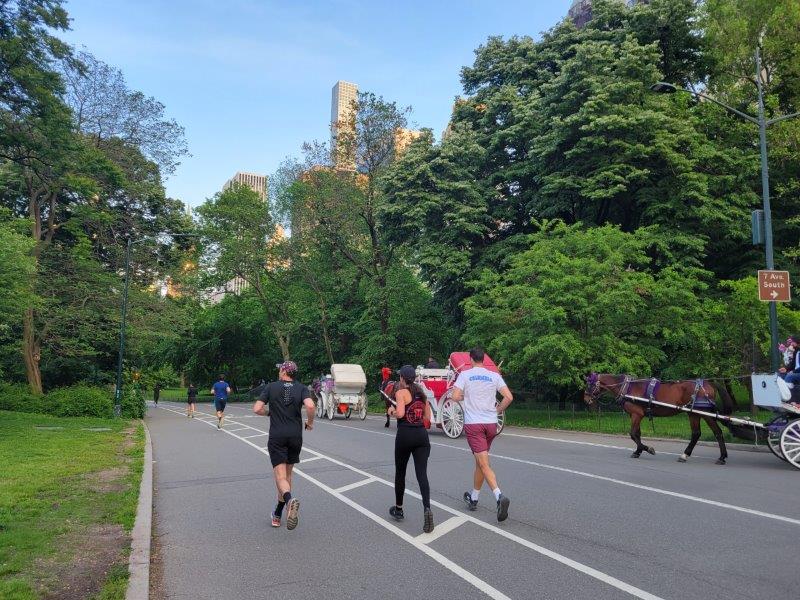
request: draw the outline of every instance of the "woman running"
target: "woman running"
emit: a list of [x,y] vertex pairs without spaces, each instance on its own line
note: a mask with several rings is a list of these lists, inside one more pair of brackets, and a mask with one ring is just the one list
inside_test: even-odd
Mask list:
[[198,392],[197,388],[194,384],[190,382],[187,392],[187,417],[193,418],[196,407],[197,392]]
[[423,532],[430,533],[434,528],[433,516],[430,506],[430,491],[427,473],[427,464],[431,449],[427,429],[430,425],[431,409],[424,392],[415,381],[416,374],[413,366],[407,365],[400,368],[400,387],[395,394],[396,407],[390,408],[390,413],[397,417],[397,432],[395,444],[395,488],[396,504],[390,508],[390,515],[397,521],[404,519],[403,504],[406,470],[409,459],[413,454],[415,470],[424,508],[424,517]]

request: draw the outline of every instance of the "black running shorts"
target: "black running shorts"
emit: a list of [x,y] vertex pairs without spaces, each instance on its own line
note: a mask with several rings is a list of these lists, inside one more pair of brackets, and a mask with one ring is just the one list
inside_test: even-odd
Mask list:
[[302,447],[302,436],[276,436],[270,435],[267,446],[272,466],[274,467],[280,464],[296,464],[300,462],[300,455]]

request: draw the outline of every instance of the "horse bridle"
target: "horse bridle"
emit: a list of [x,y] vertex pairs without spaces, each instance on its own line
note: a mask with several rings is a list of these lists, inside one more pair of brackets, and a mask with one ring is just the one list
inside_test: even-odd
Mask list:
[[632,379],[629,375],[624,375],[623,380],[607,386],[602,384],[598,374],[594,373],[587,377],[588,395],[593,402],[597,402],[603,391],[614,392],[614,388],[619,388],[616,393],[615,400],[618,401],[628,392]]

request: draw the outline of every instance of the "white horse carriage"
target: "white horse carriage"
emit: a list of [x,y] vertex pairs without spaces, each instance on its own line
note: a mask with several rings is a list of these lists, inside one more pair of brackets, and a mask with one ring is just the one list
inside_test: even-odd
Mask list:
[[331,373],[320,380],[316,390],[317,402],[316,415],[321,418],[325,414],[331,421],[336,414],[343,414],[348,420],[354,411],[362,421],[367,415],[366,376],[362,367],[356,364],[332,364]]

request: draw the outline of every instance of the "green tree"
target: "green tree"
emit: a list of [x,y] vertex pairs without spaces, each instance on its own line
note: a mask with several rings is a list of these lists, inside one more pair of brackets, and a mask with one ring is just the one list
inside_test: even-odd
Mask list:
[[291,299],[289,278],[291,277],[281,241],[276,234],[276,230],[265,200],[256,192],[244,185],[236,184],[215,195],[198,208],[202,233],[206,242],[203,264],[209,274],[208,280],[211,284],[223,287],[238,277],[249,286],[255,296],[260,300],[267,323],[285,361],[290,358],[291,335],[296,325],[296,313]]
[[507,368],[527,382],[545,382],[558,387],[578,385],[588,371],[621,372],[641,375],[688,376],[681,369],[691,366],[700,369],[714,362],[701,301],[698,296],[706,288],[702,272],[672,268],[655,270],[647,250],[659,240],[648,227],[627,234],[613,225],[586,229],[579,224],[569,226],[559,222],[543,222],[539,232],[530,235],[527,249],[510,260],[508,268],[501,271],[484,270],[474,285],[476,293],[465,301],[467,322],[465,342],[485,345],[496,360],[504,360]]

